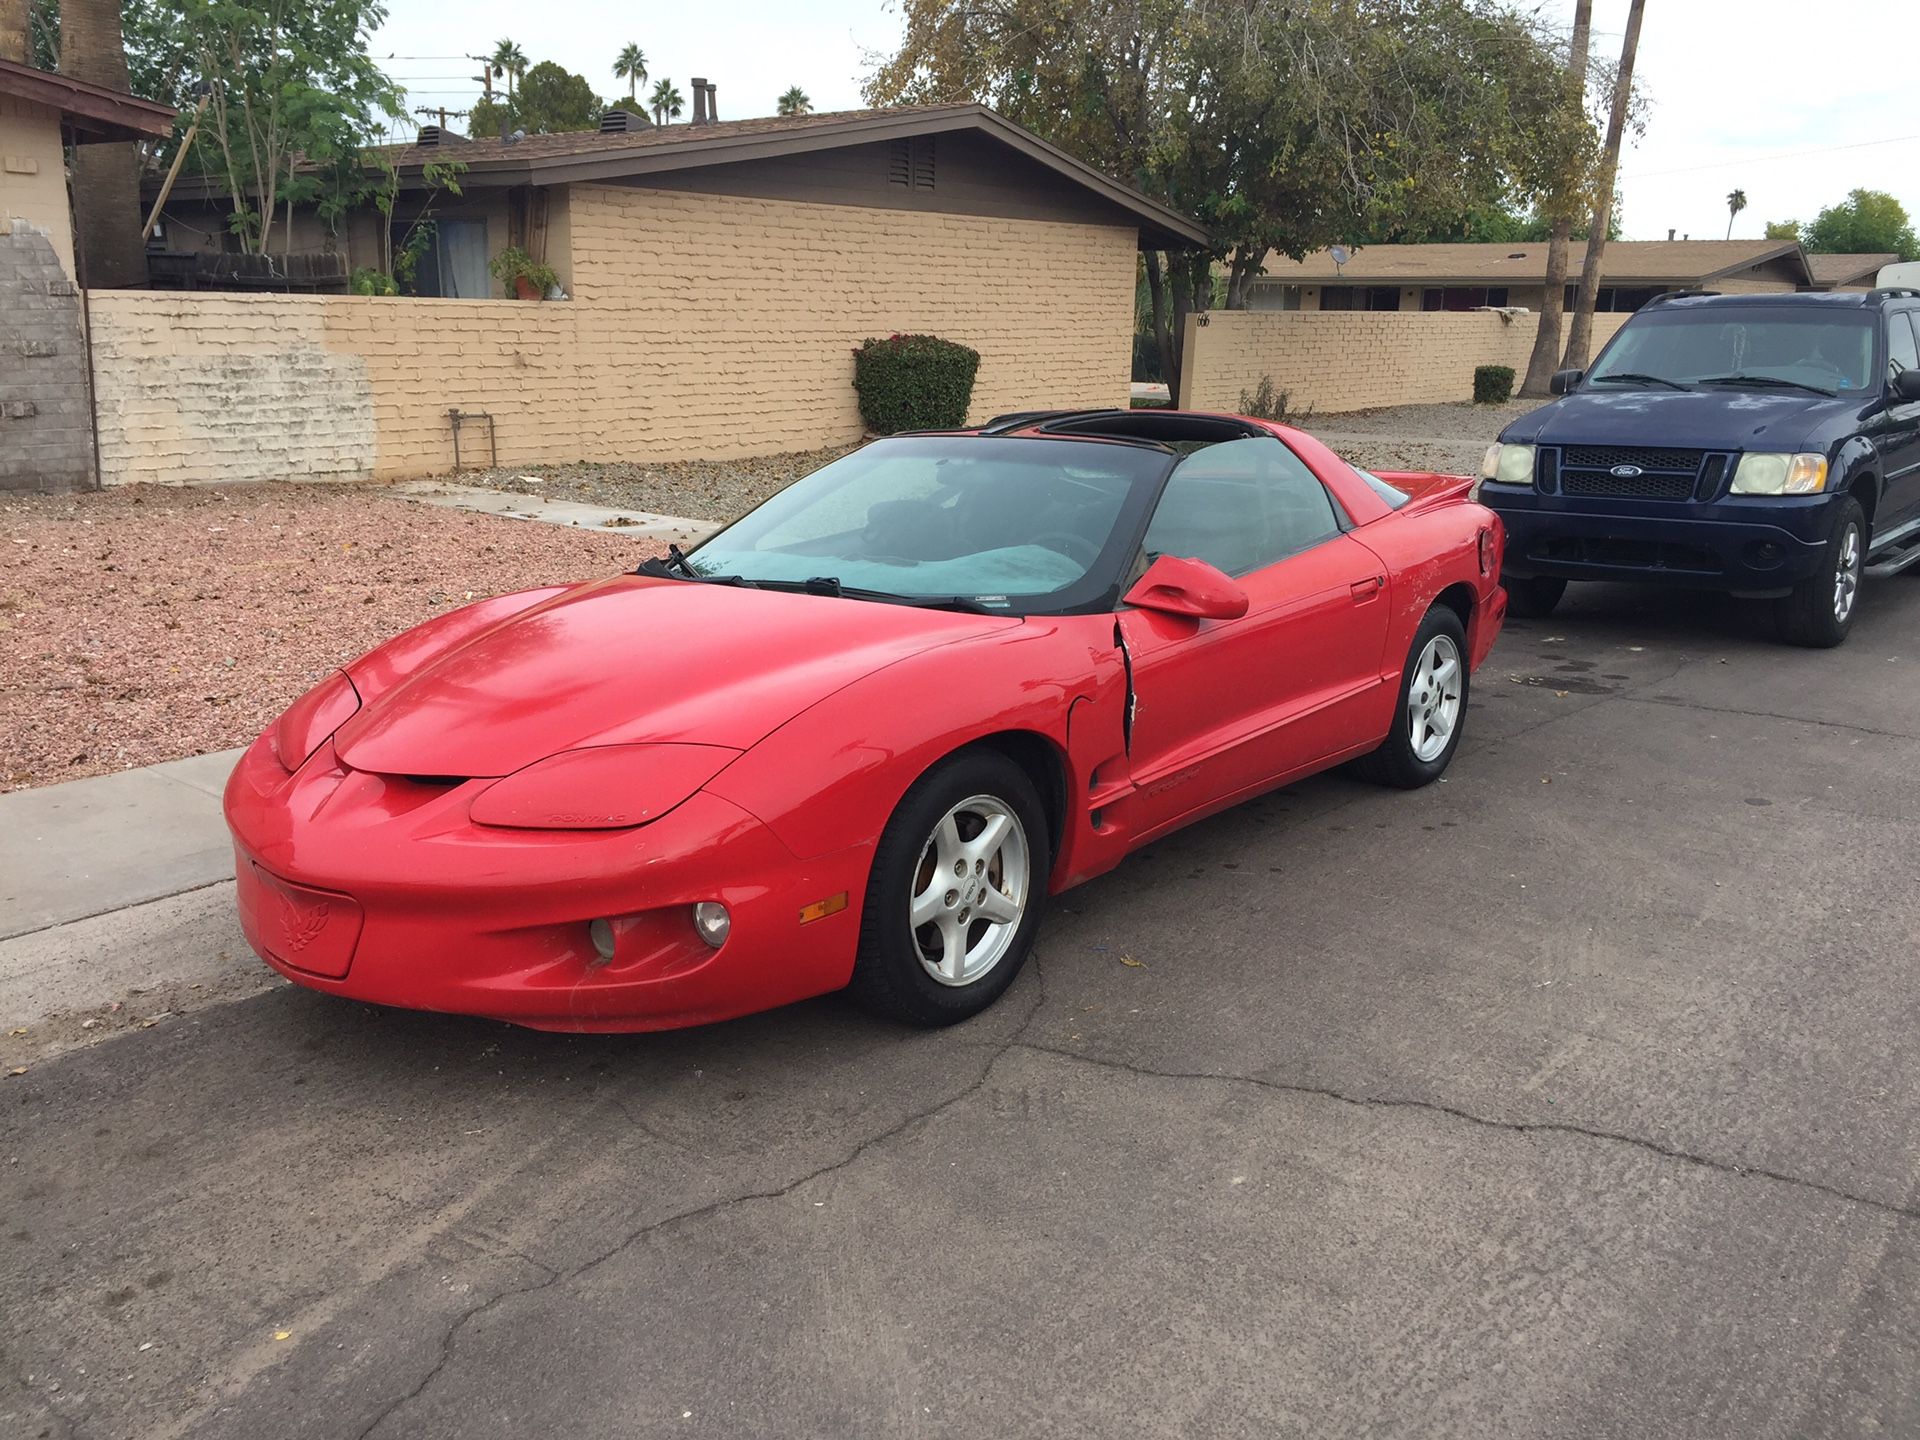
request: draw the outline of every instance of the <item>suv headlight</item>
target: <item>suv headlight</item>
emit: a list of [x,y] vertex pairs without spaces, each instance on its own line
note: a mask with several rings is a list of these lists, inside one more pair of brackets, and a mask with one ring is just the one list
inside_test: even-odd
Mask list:
[[1813,494],[1824,491],[1828,476],[1827,457],[1818,453],[1789,453],[1753,452],[1742,455],[1730,489],[1733,494],[1772,496]]
[[1537,447],[1530,445],[1497,443],[1489,447],[1483,459],[1480,478],[1505,484],[1529,485],[1533,483]]

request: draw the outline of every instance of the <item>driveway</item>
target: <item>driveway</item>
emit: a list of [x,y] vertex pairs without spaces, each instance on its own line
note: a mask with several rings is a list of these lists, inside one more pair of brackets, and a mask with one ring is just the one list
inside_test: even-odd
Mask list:
[[[1821,654],[1771,646],[1748,607],[1612,589],[1582,592],[1551,622],[1514,622],[1476,686],[1467,741],[1447,782],[1407,795],[1325,777],[1240,808],[1162,844],[1055,906],[1031,968],[993,1013],[945,1033],[905,1033],[826,1001],[699,1032],[570,1038],[352,1006],[283,986],[67,1054],[0,1084],[0,1434],[95,1437],[1137,1436],[1800,1437],[1920,1433],[1920,1085],[1916,886],[1920,581],[1876,585],[1849,646]],[[222,906],[182,909],[171,942],[241,952]]]

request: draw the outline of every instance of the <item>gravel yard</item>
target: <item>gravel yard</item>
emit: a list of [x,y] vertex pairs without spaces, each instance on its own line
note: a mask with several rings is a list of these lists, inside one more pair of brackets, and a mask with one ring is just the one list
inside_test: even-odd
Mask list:
[[1507,423],[1547,402],[1528,399],[1497,406],[1462,403],[1418,405],[1308,417],[1302,425],[1354,465],[1374,469],[1411,469],[1476,474],[1486,448]]
[[856,444],[727,461],[577,463],[559,466],[503,468],[485,472],[463,472],[451,479],[510,492],[717,522],[730,521],[800,477],[849,452]]
[[438,510],[351,485],[274,485],[181,489],[143,486],[78,496],[21,496],[0,503],[0,787],[19,789],[242,745],[321,674],[397,632],[469,598],[629,569],[656,547],[613,534]]

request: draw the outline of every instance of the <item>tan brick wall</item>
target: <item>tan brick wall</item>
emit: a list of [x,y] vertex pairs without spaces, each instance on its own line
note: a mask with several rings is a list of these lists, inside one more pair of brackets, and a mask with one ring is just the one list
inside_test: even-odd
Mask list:
[[69,278],[75,274],[70,213],[58,112],[0,95],[0,223],[15,219],[23,220],[47,235]]
[[[1523,376],[1538,325],[1537,314],[1506,318],[1494,313],[1324,312],[1215,312],[1187,319],[1181,405],[1215,411],[1238,411],[1242,390],[1251,391],[1268,375],[1296,411],[1339,412],[1409,404],[1471,400],[1473,369],[1482,364],[1505,364]],[[1603,314],[1594,318],[1593,347],[1595,355],[1629,317]]]
[[903,329],[936,333],[981,351],[974,418],[1027,406],[1125,404],[1129,375],[1136,241],[1131,229],[898,211],[582,185],[560,213],[549,244],[571,245],[572,263],[549,250],[576,298],[554,303],[112,292],[92,296],[101,415],[102,470],[106,483],[436,473],[453,465],[448,408],[493,413],[502,464],[759,454],[850,441],[860,434],[850,351],[864,338]]

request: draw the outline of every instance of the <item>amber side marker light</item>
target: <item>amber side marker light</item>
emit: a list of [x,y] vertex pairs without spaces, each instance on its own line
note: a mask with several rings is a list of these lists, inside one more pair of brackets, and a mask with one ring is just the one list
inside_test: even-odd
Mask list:
[[848,892],[844,891],[804,907],[800,911],[800,924],[804,925],[822,919],[846,909],[849,903]]

